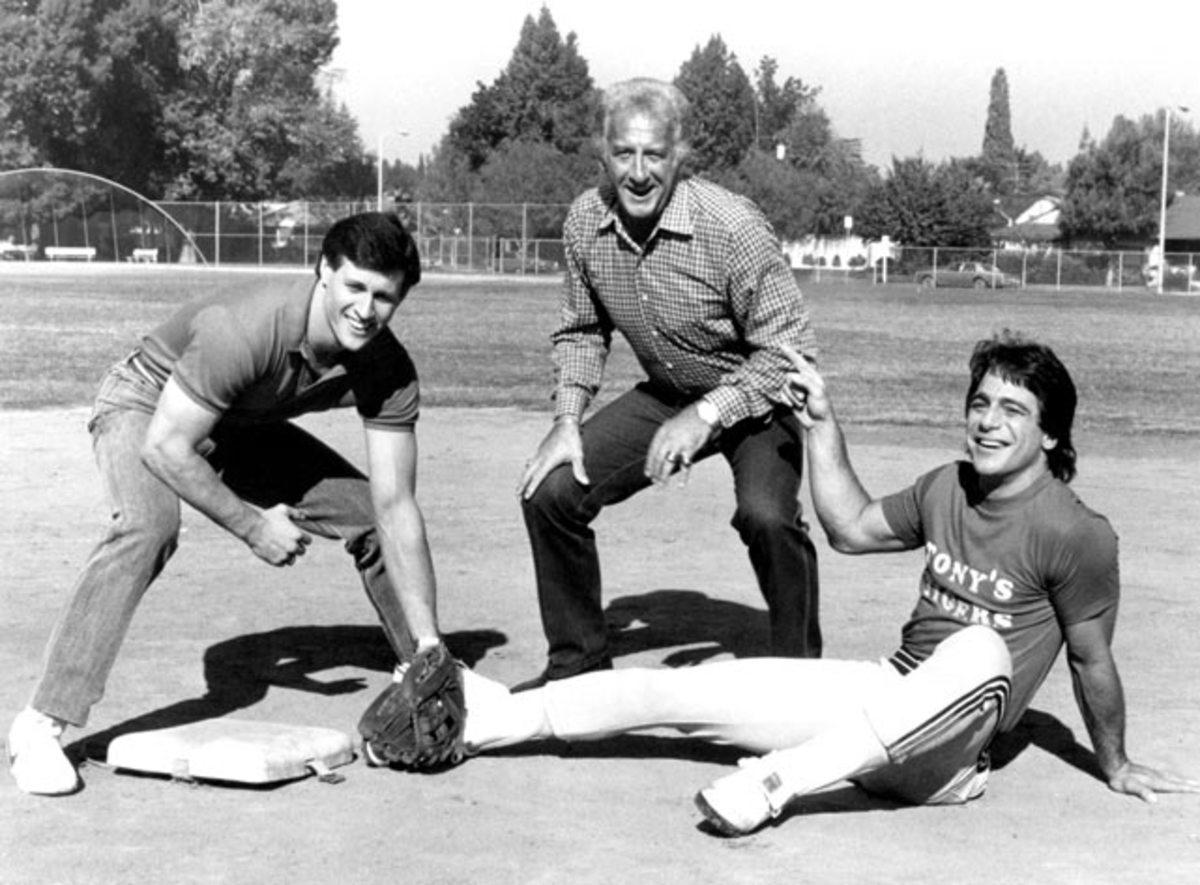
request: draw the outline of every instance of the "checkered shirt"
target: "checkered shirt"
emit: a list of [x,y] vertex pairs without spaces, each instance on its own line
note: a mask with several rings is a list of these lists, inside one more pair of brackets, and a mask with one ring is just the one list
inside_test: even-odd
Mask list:
[[791,269],[767,220],[750,201],[702,179],[688,178],[679,181],[649,240],[640,248],[624,229],[617,214],[615,195],[608,186],[588,190],[573,202],[564,225],[567,274],[560,306],[560,323],[553,335],[556,371],[555,415],[581,416],[599,388],[614,329],[624,334],[653,386],[688,402],[704,397],[717,407],[722,427],[769,413],[779,401],[788,363],[777,346],[785,342],[811,358],[816,354],[807,308]]

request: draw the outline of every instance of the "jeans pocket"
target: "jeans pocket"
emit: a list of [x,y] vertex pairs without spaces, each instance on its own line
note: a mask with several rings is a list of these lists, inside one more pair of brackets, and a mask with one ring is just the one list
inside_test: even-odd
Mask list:
[[105,416],[119,410],[133,409],[153,414],[160,394],[159,388],[129,366],[128,358],[112,366],[101,381],[87,426],[88,432],[94,434]]

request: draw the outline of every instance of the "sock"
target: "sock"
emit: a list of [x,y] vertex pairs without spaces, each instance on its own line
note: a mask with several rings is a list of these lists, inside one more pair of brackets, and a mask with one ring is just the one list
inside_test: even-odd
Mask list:
[[808,793],[877,768],[888,761],[888,754],[863,714],[818,734],[798,746],[773,752],[761,758],[761,766],[750,766],[755,773],[770,772],[763,778],[763,785],[775,807],[779,808],[792,797]]
[[501,684],[468,670],[464,670],[464,686],[467,714],[463,738],[468,750],[473,753],[551,737],[552,731],[546,715],[543,688],[514,694]]

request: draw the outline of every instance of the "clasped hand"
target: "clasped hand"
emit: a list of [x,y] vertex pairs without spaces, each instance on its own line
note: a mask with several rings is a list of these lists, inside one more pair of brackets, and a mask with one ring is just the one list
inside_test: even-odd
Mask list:
[[285,504],[279,504],[262,511],[246,542],[257,557],[274,566],[292,565],[298,557],[303,555],[312,538],[295,524],[294,520],[302,520],[306,518],[303,512]]

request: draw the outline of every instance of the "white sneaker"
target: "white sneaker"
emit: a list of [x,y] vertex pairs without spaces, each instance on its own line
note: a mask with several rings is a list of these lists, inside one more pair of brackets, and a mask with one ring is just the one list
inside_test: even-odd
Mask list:
[[7,744],[10,769],[19,789],[27,793],[42,795],[62,795],[75,792],[81,786],[76,770],[63,751],[59,741],[65,724],[28,706],[15,719],[9,732]]
[[748,834],[772,818],[778,817],[790,796],[783,793],[781,781],[770,765],[768,756],[739,759],[739,770],[716,780],[710,786],[699,791],[695,798],[696,805],[713,827],[726,835],[735,836]]

